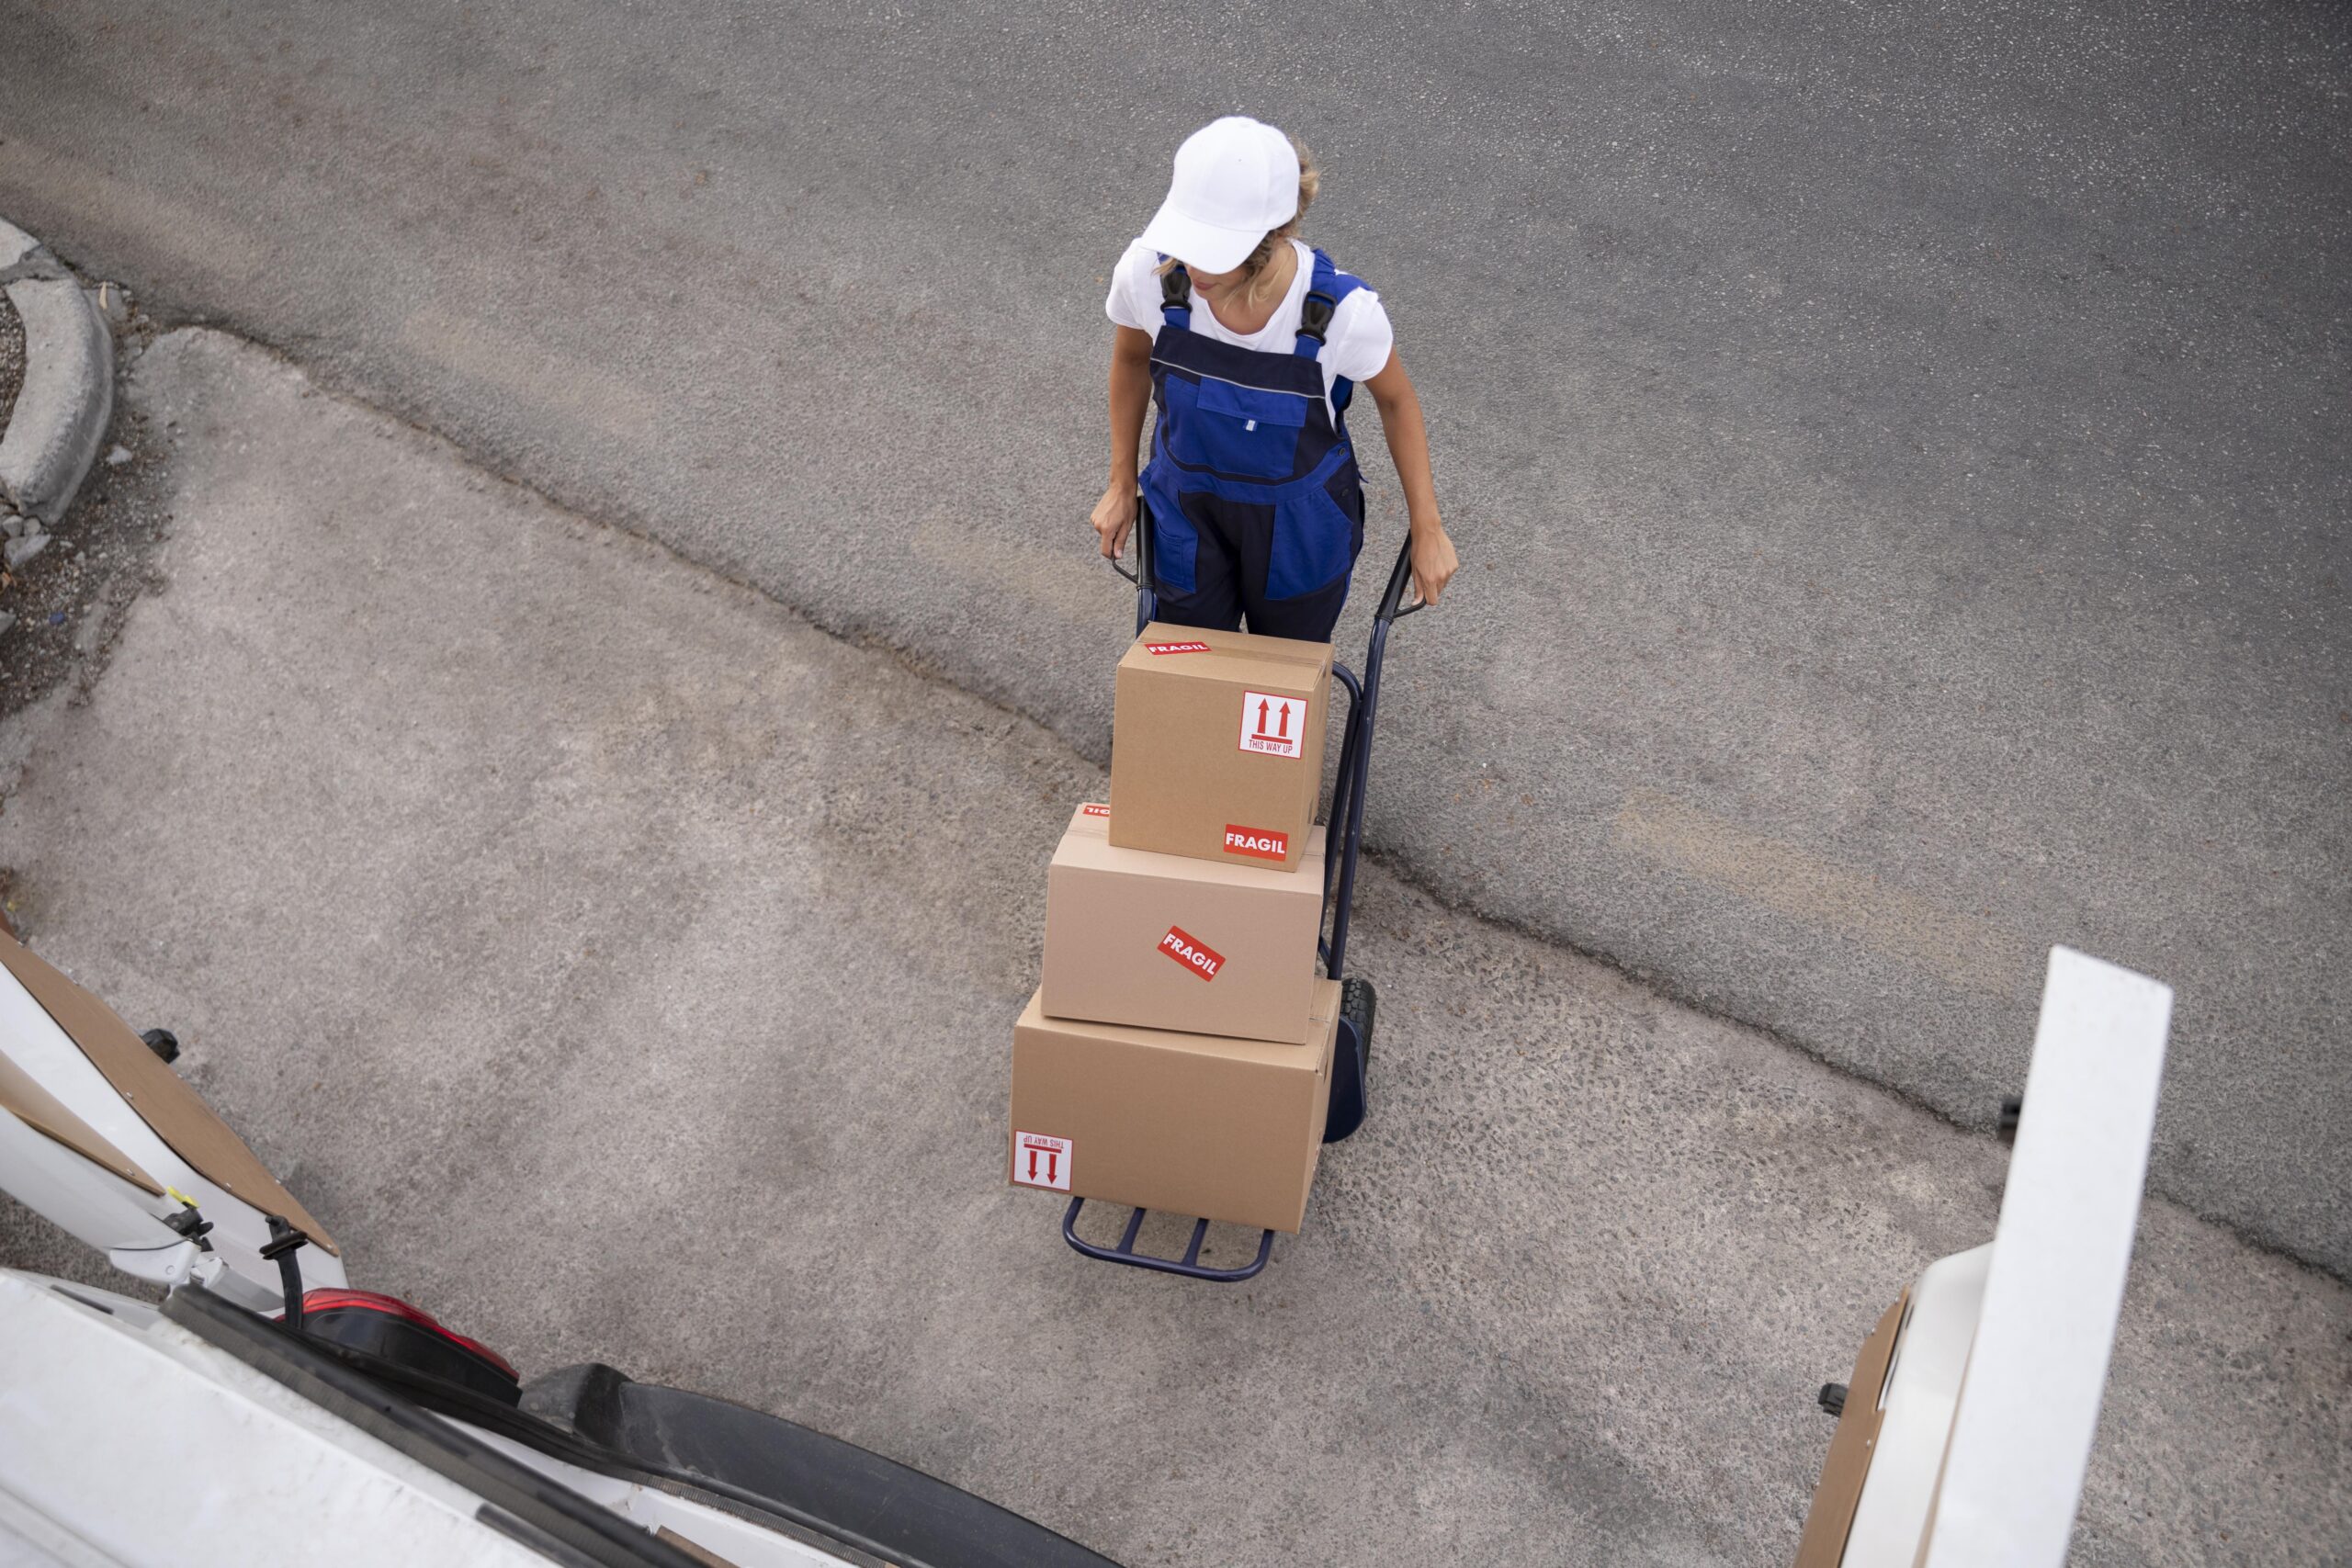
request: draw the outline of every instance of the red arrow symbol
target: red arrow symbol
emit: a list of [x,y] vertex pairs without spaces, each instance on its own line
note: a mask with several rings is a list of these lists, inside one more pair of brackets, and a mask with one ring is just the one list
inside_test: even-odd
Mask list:
[[1260,706],[1260,722],[1257,733],[1261,737],[1267,735],[1267,724],[1269,714],[1269,705],[1267,702],[1261,699]]
[[1286,739],[1289,706],[1286,702],[1281,705],[1277,735],[1277,739]]
[[1047,1184],[1052,1185],[1057,1183],[1057,1151],[1048,1151]]
[[1028,1175],[1029,1179],[1034,1182],[1036,1178],[1037,1154],[1038,1150],[1032,1146],[1028,1151],[1029,1161]]

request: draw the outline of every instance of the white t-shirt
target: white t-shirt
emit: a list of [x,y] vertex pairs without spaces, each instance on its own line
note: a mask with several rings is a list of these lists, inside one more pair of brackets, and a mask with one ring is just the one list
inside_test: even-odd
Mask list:
[[[1340,376],[1362,383],[1385,369],[1394,346],[1393,328],[1375,290],[1363,286],[1338,303],[1318,360],[1326,380],[1327,404],[1333,381]],[[1306,243],[1293,240],[1298,265],[1284,298],[1260,332],[1246,335],[1230,331],[1195,290],[1192,294],[1191,331],[1248,349],[1282,354],[1291,353],[1302,317],[1303,302],[1311,282],[1312,251]],[[1113,322],[1155,335],[1162,323],[1159,254],[1139,239],[1131,243],[1114,270],[1105,310]]]

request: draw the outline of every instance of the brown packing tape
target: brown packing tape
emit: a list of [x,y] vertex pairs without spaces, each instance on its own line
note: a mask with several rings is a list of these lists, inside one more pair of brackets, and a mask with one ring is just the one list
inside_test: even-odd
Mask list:
[[666,1526],[656,1528],[655,1534],[657,1539],[673,1547],[705,1568],[737,1568],[735,1563]]
[[164,1187],[45,1089],[14,1060],[0,1055],[0,1105],[31,1128],[153,1196],[164,1197]]
[[280,1214],[324,1251],[340,1254],[324,1230],[200,1097],[101,1000],[16,941],[0,937],[0,964],[12,973],[164,1144],[206,1179],[264,1213]]
[[1858,1353],[1845,1401],[1804,1529],[1795,1562],[1796,1568],[1836,1568],[1841,1560],[1871,1460],[1883,1414],[1880,1399],[1908,1302],[1907,1288],[1883,1315]]

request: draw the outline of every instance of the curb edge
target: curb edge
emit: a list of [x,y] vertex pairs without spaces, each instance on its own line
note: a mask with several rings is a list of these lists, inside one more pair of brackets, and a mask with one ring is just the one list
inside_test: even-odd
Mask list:
[[25,329],[25,377],[6,430],[0,432],[0,498],[25,515],[53,525],[63,513],[97,454],[111,419],[113,394],[112,333],[98,307],[33,238],[0,219],[0,272],[16,274],[5,289]]

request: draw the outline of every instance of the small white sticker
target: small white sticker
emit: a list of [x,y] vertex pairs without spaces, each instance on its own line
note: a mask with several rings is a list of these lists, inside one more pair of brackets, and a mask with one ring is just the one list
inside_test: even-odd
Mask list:
[[1070,1190],[1070,1169],[1073,1145],[1071,1140],[1035,1134],[1015,1131],[1014,1137],[1012,1179],[1015,1183],[1065,1191]]
[[1308,705],[1304,698],[1245,691],[1238,748],[1243,751],[1295,759],[1302,757]]

